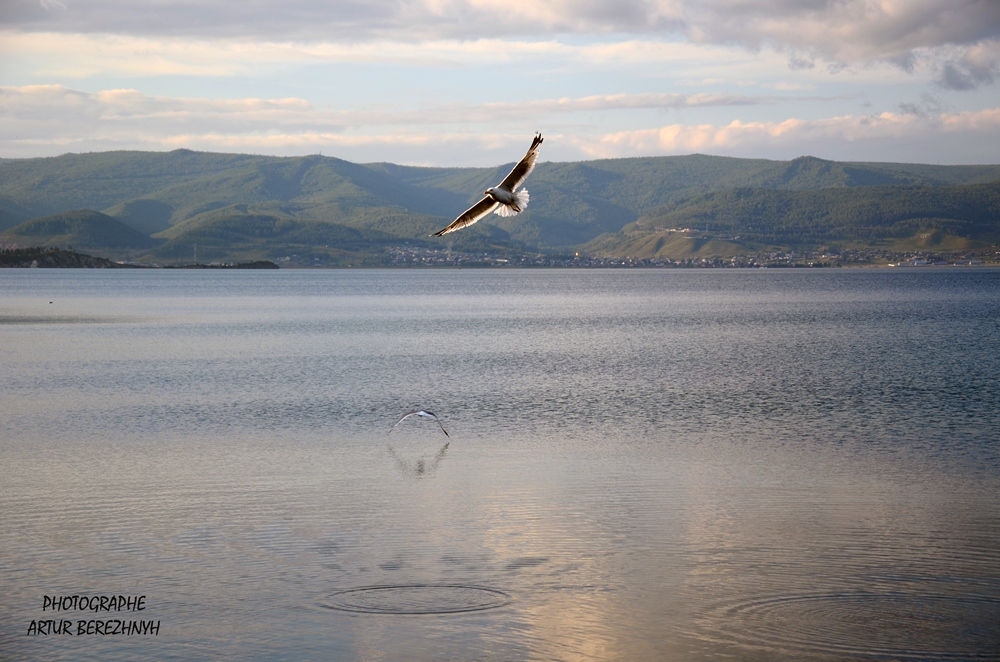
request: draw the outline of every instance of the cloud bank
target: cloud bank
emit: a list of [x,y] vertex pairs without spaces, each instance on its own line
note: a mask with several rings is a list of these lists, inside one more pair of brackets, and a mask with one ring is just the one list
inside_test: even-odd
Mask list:
[[510,159],[504,151],[538,128],[551,137],[547,157],[561,159],[698,151],[785,159],[808,152],[824,157],[957,162],[991,161],[1000,130],[992,120],[990,89],[1000,78],[1000,0],[554,0],[545,3],[523,0],[290,0],[280,3],[178,0],[6,0],[0,3],[0,70],[9,86],[0,90],[0,156],[25,156],[91,149],[167,149],[172,147],[293,154],[335,149],[347,159],[479,166]]
[[481,38],[543,38],[555,35],[662,35],[697,43],[733,44],[756,50],[765,46],[787,51],[796,67],[814,66],[816,57],[835,65],[856,65],[888,60],[906,68],[929,50],[948,48],[964,50],[951,60],[942,80],[965,85],[985,81],[996,72],[995,60],[980,58],[978,49],[993,50],[1000,39],[1000,4],[994,0],[720,0],[554,0],[544,3],[533,0],[286,0],[280,3],[249,3],[242,0],[215,0],[209,3],[178,0],[9,0],[0,5],[0,24],[14,30],[129,35],[183,35],[215,39],[224,37],[325,42],[353,42],[377,39],[412,42],[444,39],[473,40]]
[[[146,96],[134,90],[108,90],[92,94],[54,85],[0,88],[0,138],[16,156],[116,149],[166,150],[183,147],[201,150],[295,155],[321,152],[355,161],[387,160],[404,163],[460,166],[501,164],[523,147],[525,133],[489,130],[496,121],[528,112],[557,115],[652,106],[658,107],[767,104],[770,98],[696,94],[597,95],[579,98],[471,105],[451,104],[414,110],[342,111],[317,108],[304,99],[194,99]],[[926,154],[945,155],[932,160],[948,162],[957,145],[978,162],[992,162],[1000,151],[1000,108],[958,112],[930,112],[915,107],[896,112],[811,119],[790,118],[774,122],[746,122],[737,120],[725,125],[699,124],[669,124],[658,128],[602,134],[584,126],[547,136],[547,157],[553,161],[672,154],[702,153],[787,159],[806,154],[844,160],[927,161]]]
[[918,160],[913,154],[935,153],[934,147],[958,141],[971,147],[978,141],[983,141],[978,150],[984,163],[993,162],[1000,146],[1000,108],[973,112],[942,113],[934,115],[919,113],[885,113],[867,116],[844,116],[815,120],[789,119],[779,122],[733,122],[724,126],[674,124],[655,129],[607,134],[596,142],[580,142],[580,150],[595,158],[669,153],[673,154],[697,152],[743,156],[766,153],[777,154],[804,151],[831,158],[893,161]]
[[527,115],[538,117],[571,113],[632,109],[671,109],[760,105],[788,101],[789,97],[704,93],[689,94],[669,93],[620,94],[513,102],[492,102],[477,104],[452,103],[414,109],[377,109],[343,110],[320,109],[301,98],[265,99],[255,98],[233,99],[177,98],[147,95],[132,89],[120,89],[89,93],[58,85],[39,85],[18,87],[0,87],[0,116],[12,123],[48,125],[57,122],[79,125],[81,131],[91,130],[100,125],[113,125],[118,132],[156,129],[165,132],[196,126],[203,131],[267,131],[310,128],[326,131],[341,131],[348,127],[405,125],[488,124],[508,119],[519,119]]

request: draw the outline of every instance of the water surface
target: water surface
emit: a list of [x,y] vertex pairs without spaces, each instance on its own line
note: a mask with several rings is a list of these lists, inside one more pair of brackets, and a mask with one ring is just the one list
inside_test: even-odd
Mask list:
[[[1000,270],[654,271],[529,270],[236,272],[0,270],[0,653],[4,659],[412,659],[597,660],[620,659],[995,659],[1000,653],[1000,386]],[[161,629],[157,637],[25,637],[46,595],[142,594]],[[415,407],[437,412],[448,431],[411,418],[386,437],[398,415]]]

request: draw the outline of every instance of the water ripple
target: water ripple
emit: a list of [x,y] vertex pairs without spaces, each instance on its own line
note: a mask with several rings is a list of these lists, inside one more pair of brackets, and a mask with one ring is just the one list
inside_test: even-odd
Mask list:
[[831,654],[842,656],[904,660],[950,659],[995,659],[1000,650],[1000,599],[986,595],[907,592],[857,592],[788,595],[719,604],[702,616],[697,639],[782,655]]
[[512,600],[510,595],[497,589],[467,585],[441,585],[411,584],[358,587],[337,592],[330,597],[330,603],[321,605],[332,610],[374,614],[421,615],[462,613],[494,609],[508,605]]

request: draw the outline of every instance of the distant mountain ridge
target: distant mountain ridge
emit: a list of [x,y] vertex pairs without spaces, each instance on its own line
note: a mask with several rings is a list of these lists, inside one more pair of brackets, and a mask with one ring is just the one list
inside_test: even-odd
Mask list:
[[977,241],[1000,244],[1000,181],[990,183],[954,186],[881,186],[830,188],[800,191],[740,188],[707,193],[653,210],[617,233],[604,235],[585,245],[585,250],[600,255],[627,255],[644,258],[696,256],[710,238],[714,243],[711,253],[745,254],[767,246],[879,246],[895,250],[960,250],[973,247]]
[[[312,252],[323,255],[377,253],[397,244],[465,251],[545,251],[590,250],[623,255],[640,235],[668,230],[667,225],[697,224],[699,219],[733,219],[726,231],[748,233],[741,228],[770,223],[799,224],[802,231],[762,232],[752,243],[824,240],[846,241],[865,240],[865,235],[844,237],[816,227],[823,205],[837,206],[830,219],[854,212],[860,190],[897,200],[916,195],[923,201],[919,218],[934,219],[942,233],[964,232],[972,240],[991,240],[996,219],[976,220],[964,216],[991,212],[992,188],[958,193],[952,188],[1000,181],[1000,165],[966,166],[836,162],[810,157],[779,161],[698,155],[601,160],[571,163],[540,163],[526,183],[533,199],[523,214],[508,218],[492,216],[444,241],[427,237],[481,197],[483,190],[503,178],[511,164],[488,168],[427,168],[384,163],[358,164],[325,156],[283,157],[206,153],[178,150],[166,153],[112,152],[0,161],[0,242],[14,236],[43,238],[47,235],[27,235],[24,222],[82,209],[103,215],[89,217],[90,228],[77,227],[78,237],[107,237],[107,248],[144,248],[150,260],[187,255],[195,242],[205,258],[264,259],[288,252]],[[986,197],[959,210],[947,201],[970,195]],[[850,234],[862,225],[840,222],[837,232]],[[795,192],[838,190],[815,197],[789,195]],[[146,244],[124,232],[116,223],[146,238]],[[781,211],[791,204],[798,212]]]

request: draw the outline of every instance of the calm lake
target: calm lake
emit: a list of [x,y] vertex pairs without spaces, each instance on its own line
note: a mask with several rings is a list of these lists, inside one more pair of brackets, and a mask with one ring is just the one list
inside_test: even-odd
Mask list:
[[[0,658],[7,660],[259,659],[274,660],[834,660],[998,659],[1000,635],[1000,270],[946,268],[918,270],[420,270],[322,271],[0,270]],[[143,612],[42,611],[44,596],[145,595]],[[152,619],[160,624],[156,635],[77,635],[78,620]],[[70,635],[26,635],[34,620],[71,619]],[[412,416],[386,435],[400,415],[414,408],[435,412],[445,427]]]

